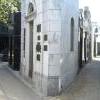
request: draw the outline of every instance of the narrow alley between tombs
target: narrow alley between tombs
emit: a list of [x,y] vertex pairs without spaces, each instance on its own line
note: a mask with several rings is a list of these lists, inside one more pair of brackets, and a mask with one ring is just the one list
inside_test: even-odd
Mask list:
[[7,63],[0,62],[0,100],[41,100],[41,98],[33,91],[27,86],[24,84],[23,83],[23,82],[18,79],[19,78],[15,76],[7,67],[8,67],[7,64]]
[[81,73],[79,75],[75,81],[76,82],[73,82],[69,89],[66,90],[68,91],[66,91],[59,97],[56,98],[60,98],[56,100],[100,100],[100,62],[98,61],[94,61],[88,64],[83,68]]
[[100,0],[95,0],[95,2],[90,0],[0,0],[0,100],[100,100],[100,95],[99,97],[100,91],[100,16],[98,13],[94,13],[98,10]]
[[15,75],[10,72],[7,67],[7,64],[3,63],[0,63],[0,100],[99,100],[100,98],[100,94],[99,96],[100,92],[100,62],[98,61],[96,61],[97,59],[94,61],[93,61],[85,66],[84,67],[80,73],[73,82],[72,85],[68,86],[70,87],[66,89],[60,96],[52,97],[45,97],[39,96],[28,87],[21,82],[16,76],[15,78]]

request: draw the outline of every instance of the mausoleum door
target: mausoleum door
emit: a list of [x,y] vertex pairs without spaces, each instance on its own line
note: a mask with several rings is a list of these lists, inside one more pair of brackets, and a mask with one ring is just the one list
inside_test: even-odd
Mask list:
[[33,76],[33,20],[29,22],[29,77],[32,78]]

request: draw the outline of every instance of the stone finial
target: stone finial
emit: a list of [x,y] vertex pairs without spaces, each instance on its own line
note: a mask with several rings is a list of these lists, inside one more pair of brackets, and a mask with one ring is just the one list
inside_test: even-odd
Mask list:
[[91,19],[91,14],[89,9],[90,8],[86,6],[85,8],[84,6],[84,16],[85,20],[87,20]]

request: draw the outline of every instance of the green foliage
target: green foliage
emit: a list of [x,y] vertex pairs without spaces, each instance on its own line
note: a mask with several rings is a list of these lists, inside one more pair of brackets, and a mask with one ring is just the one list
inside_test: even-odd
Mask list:
[[9,17],[11,13],[18,11],[20,11],[20,3],[21,5],[20,0],[0,0],[0,21],[4,23],[8,23],[10,19]]

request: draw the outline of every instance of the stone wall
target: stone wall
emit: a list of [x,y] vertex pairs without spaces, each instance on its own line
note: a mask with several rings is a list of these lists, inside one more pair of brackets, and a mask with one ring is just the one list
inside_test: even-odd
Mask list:
[[[74,0],[36,0],[32,1],[32,2],[35,8],[34,7],[36,14],[35,12],[34,25],[34,36],[33,34],[34,42],[33,40],[34,45],[33,49],[34,55],[33,54],[34,58],[33,60],[34,66],[33,73],[33,77],[32,79],[35,85],[36,91],[41,93],[44,95],[50,95],[54,96],[58,94],[70,84],[74,78],[77,72],[78,68],[78,0],[74,1]],[[22,36],[21,63],[21,72],[23,76],[28,78],[29,64],[29,31],[26,20],[25,21],[25,16],[27,16],[27,11],[29,2],[31,2],[31,0],[26,0],[26,2],[23,0],[22,3]],[[74,33],[74,51],[70,51],[70,38],[71,40],[70,33],[70,26],[71,18],[73,17],[75,22]],[[36,48],[37,42],[40,42],[41,44],[41,56],[40,61],[37,61],[36,57],[37,53],[36,52]],[[23,51],[23,29],[26,28],[26,43],[25,48],[26,46],[25,52],[25,56],[24,58]],[[41,24],[41,32],[39,33],[37,33],[37,25],[38,25]],[[40,35],[41,39],[40,41],[37,41],[37,38],[38,34]],[[44,36],[46,35],[47,36],[47,40],[44,40]]]

